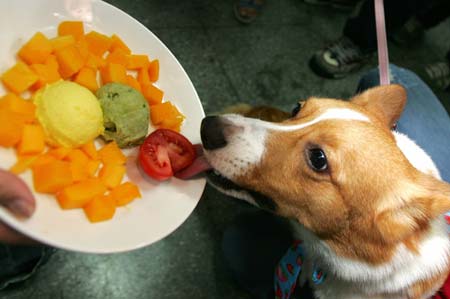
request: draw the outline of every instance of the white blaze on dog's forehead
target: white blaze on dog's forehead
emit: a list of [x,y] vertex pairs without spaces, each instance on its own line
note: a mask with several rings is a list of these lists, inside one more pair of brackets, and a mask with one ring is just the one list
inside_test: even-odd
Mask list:
[[229,121],[230,125],[243,129],[226,136],[227,141],[227,145],[223,148],[211,151],[206,151],[206,156],[210,164],[223,175],[229,179],[244,174],[248,168],[260,162],[266,150],[266,140],[271,131],[282,131],[286,132],[300,130],[326,120],[335,120],[362,121],[369,122],[368,117],[354,110],[346,108],[330,108],[312,120],[304,123],[293,125],[285,125],[272,123],[256,119],[248,118],[233,114],[222,116]]
[[299,130],[310,126],[326,120],[350,120],[370,122],[369,118],[361,113],[347,108],[330,108],[311,121],[305,123],[293,125],[281,125],[270,123],[265,123],[265,127],[271,130],[286,131],[290,131]]

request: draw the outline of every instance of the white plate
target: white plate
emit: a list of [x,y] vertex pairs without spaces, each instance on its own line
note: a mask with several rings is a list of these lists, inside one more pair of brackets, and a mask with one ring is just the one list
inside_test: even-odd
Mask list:
[[[143,198],[133,202],[126,207],[117,209],[113,220],[96,224],[89,223],[82,210],[62,211],[53,196],[36,194],[37,207],[36,212],[31,219],[23,221],[18,220],[5,210],[0,207],[0,219],[22,233],[43,243],[69,250],[94,253],[109,253],[133,250],[153,243],[167,236],[183,223],[191,213],[200,199],[205,183],[204,179],[182,181],[175,179],[162,183],[144,179],[137,169],[135,162],[135,152],[129,152],[128,178],[139,185]],[[198,96],[189,78],[175,57],[155,35],[134,19],[118,9],[102,1],[70,0],[21,0],[7,1],[0,1],[0,74],[15,63],[15,55],[22,44],[36,32],[41,31],[49,37],[56,35],[57,25],[64,20],[83,20],[85,24],[85,31],[96,30],[107,35],[118,34],[135,53],[147,54],[152,58],[158,58],[160,62],[160,78],[157,85],[165,91],[165,99],[170,100],[177,105],[187,118],[181,132],[194,143],[200,142],[199,131],[200,123],[204,113]],[[0,167],[7,169],[15,163],[15,156],[12,150],[2,149],[0,151]],[[31,172],[28,171],[21,176],[32,190]],[[4,90],[0,88],[0,94],[5,94]]]

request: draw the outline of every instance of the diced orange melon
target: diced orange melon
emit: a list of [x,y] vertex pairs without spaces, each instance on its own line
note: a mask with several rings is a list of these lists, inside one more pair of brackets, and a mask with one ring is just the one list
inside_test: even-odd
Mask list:
[[148,70],[149,78],[151,82],[155,82],[158,81],[159,77],[159,61],[160,60],[156,59],[152,61],[151,61],[148,67]]
[[64,159],[65,160],[71,162],[71,169],[74,182],[77,182],[82,181],[90,177],[90,173],[88,168],[87,166],[90,160],[89,158],[82,150],[78,149],[72,149],[67,155]]
[[78,161],[71,161],[70,163],[73,182],[75,183],[86,180],[87,179],[91,177],[89,171],[87,167],[87,165],[88,161],[86,164],[83,164]]
[[69,78],[75,74],[83,67],[84,63],[84,59],[75,45],[70,45],[66,47],[55,52],[56,59],[59,65],[59,71],[62,77],[65,79]]
[[126,54],[130,54],[131,52],[130,48],[126,45],[120,37],[115,34],[114,33],[111,37],[112,43],[110,49],[109,49],[111,53],[117,49],[120,49],[126,53]]
[[45,134],[41,126],[36,124],[26,124],[23,129],[21,140],[17,149],[18,155],[23,155],[38,154],[43,152],[45,148]]
[[148,101],[149,105],[155,105],[161,103],[163,98],[164,92],[160,89],[152,84],[148,84],[148,85],[141,86],[142,90],[142,92],[147,101]]
[[108,51],[111,46],[112,42],[111,38],[105,35],[95,31],[92,31],[85,35],[85,38],[88,44],[89,51],[95,55],[102,57],[106,51]]
[[170,101],[159,104],[153,105],[150,110],[150,114],[151,120],[154,125],[158,125],[162,123],[163,121],[168,120],[169,120],[173,121],[174,125],[178,124],[178,123],[183,121],[184,117],[179,111]]
[[60,50],[61,49],[65,47],[70,45],[74,45],[76,41],[73,35],[65,35],[64,36],[60,36],[50,39],[50,42],[54,51]]
[[127,69],[134,70],[139,70],[139,69],[148,67],[149,63],[149,59],[147,55],[139,55],[133,54],[128,57],[128,62]]
[[115,141],[111,141],[113,142],[110,142],[104,146],[98,151],[99,157],[103,164],[125,164],[127,158],[126,157],[120,149]]
[[101,163],[99,160],[89,160],[86,166],[87,172],[90,178],[91,177],[95,177],[97,173],[97,171]]
[[149,76],[148,69],[149,68],[146,67],[139,69],[137,77],[137,79],[142,89],[143,86],[150,85],[151,83]]
[[[126,157],[115,142],[108,143],[98,150],[93,141],[75,149],[60,147],[51,147],[46,151],[46,138],[43,128],[37,122],[35,114],[35,106],[32,101],[22,99],[19,95],[28,89],[32,92],[60,79],[71,80],[95,92],[99,87],[96,71],[100,71],[100,76],[103,84],[114,82],[126,84],[142,92],[150,105],[154,105],[152,120],[156,125],[179,129],[184,117],[171,103],[162,103],[164,92],[152,84],[159,79],[159,63],[157,59],[150,62],[148,55],[134,55],[121,38],[115,34],[109,37],[94,30],[85,35],[83,21],[64,21],[59,24],[57,37],[49,39],[39,31],[25,43],[18,53],[19,60],[16,64],[1,75],[1,80],[6,88],[12,92],[0,98],[0,146],[9,147],[16,146],[17,162],[8,170],[15,174],[20,174],[31,168],[34,187],[37,192],[55,194],[59,205],[64,209],[84,208],[86,215],[91,222],[105,221],[113,217],[117,206],[122,206],[141,196],[139,189],[136,185],[130,182],[121,183],[126,173]],[[137,71],[138,76],[127,74],[127,70]],[[111,193],[105,195],[109,188]]]
[[57,194],[57,200],[62,209],[67,209],[82,208],[94,198],[94,197],[102,195],[106,192],[107,188],[100,179],[94,178],[88,179],[66,187]]
[[95,70],[100,69],[106,66],[106,60],[91,53],[90,53],[86,61],[85,66],[91,68]]
[[74,37],[76,39],[80,39],[84,34],[84,27],[83,22],[79,21],[64,21],[59,24],[58,29],[58,35],[61,36],[70,35]]
[[59,65],[57,61],[56,56],[52,54],[53,55],[50,55],[47,59],[44,64],[48,65],[48,66],[53,68],[53,69],[57,70],[59,69]]
[[71,148],[61,147],[56,147],[58,148],[54,148],[48,151],[48,154],[56,158],[57,159],[61,160],[66,158],[72,150]]
[[66,187],[72,184],[72,175],[70,167],[70,163],[62,161],[57,160],[53,158],[53,160],[49,160],[47,163],[43,163],[39,164],[33,163],[32,170],[34,187],[37,192],[46,193],[51,193],[53,194]]
[[183,123],[183,119],[167,119],[158,125],[158,128],[163,128],[172,130],[178,132],[180,132],[182,121]]
[[96,160],[98,159],[98,154],[94,141],[92,141],[82,145],[80,149],[91,159]]
[[36,155],[27,155],[23,156],[19,156],[17,162],[8,170],[12,173],[17,175],[22,173],[29,169],[32,165],[35,160],[36,160],[38,156]]
[[29,64],[44,63],[53,50],[52,45],[49,39],[45,35],[38,31],[29,41],[22,46],[18,53],[19,58],[20,58],[24,61]]
[[183,122],[183,118],[173,118],[171,119],[164,119],[159,125],[159,127],[165,128],[169,128],[169,129],[174,127],[178,127]]
[[31,100],[25,100],[13,93],[8,93],[0,99],[0,109],[8,109],[6,110],[16,113],[17,119],[23,122],[27,123],[31,123],[35,121],[35,111],[36,107]]
[[13,67],[9,69],[4,73],[2,74],[1,79],[4,85],[10,90],[17,94],[19,94],[23,92],[29,88],[39,80],[39,77],[23,62],[19,61]]
[[126,84],[126,76],[127,76],[125,67],[122,65],[113,63],[109,63],[111,64],[108,64],[104,67],[100,69],[100,72],[103,84],[114,82]]
[[30,66],[30,67],[39,78],[37,82],[31,87],[34,89],[38,89],[46,85],[57,81],[61,79],[60,75],[58,71],[54,66],[47,64],[34,64]]
[[141,194],[138,187],[134,184],[130,182],[126,182],[114,188],[110,193],[116,204],[116,206],[123,206],[129,203],[135,199],[141,197]]
[[84,62],[86,62],[90,54],[91,54],[89,50],[89,46],[85,38],[80,38],[75,44],[75,46],[83,59]]
[[71,162],[76,162],[83,165],[83,164],[86,165],[90,159],[89,158],[81,149],[72,149],[64,159]]
[[[39,167],[48,163],[53,162],[58,160],[53,156],[48,153],[46,153],[44,154],[38,155],[36,159],[33,161],[31,166],[32,168],[37,167]],[[70,166],[68,163],[68,167]]]
[[128,62],[128,56],[125,51],[119,48],[108,54],[106,58],[106,63],[112,63],[119,64],[125,67],[126,69]]
[[83,208],[86,215],[90,222],[94,223],[108,220],[113,218],[116,210],[115,202],[110,195],[100,195],[95,197],[88,203]]
[[75,82],[87,88],[94,93],[96,92],[99,87],[98,85],[96,73],[97,72],[93,69],[88,67],[83,67],[78,73],[75,77],[74,82]]
[[15,113],[5,110],[0,110],[0,146],[7,147],[11,147],[16,145],[20,141],[22,134],[24,126],[23,122],[18,119]]
[[118,164],[105,164],[101,169],[99,173],[99,177],[107,187],[111,189],[116,187],[121,183],[124,176],[126,172],[126,169],[124,165]]
[[127,75],[126,78],[126,84],[132,87],[140,92],[141,92],[141,87],[137,79],[130,75]]

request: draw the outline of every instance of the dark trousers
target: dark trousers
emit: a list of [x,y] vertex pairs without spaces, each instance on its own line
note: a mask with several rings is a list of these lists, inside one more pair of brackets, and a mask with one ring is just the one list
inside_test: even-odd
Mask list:
[[[384,0],[385,11],[386,27],[388,36],[400,28],[412,17],[416,17],[425,29],[435,26],[450,16],[450,0],[409,0],[405,1],[399,0]],[[354,15],[348,19],[343,30],[343,34],[349,38],[367,53],[373,52],[376,48],[376,34],[374,4],[374,0],[363,0],[355,9]]]

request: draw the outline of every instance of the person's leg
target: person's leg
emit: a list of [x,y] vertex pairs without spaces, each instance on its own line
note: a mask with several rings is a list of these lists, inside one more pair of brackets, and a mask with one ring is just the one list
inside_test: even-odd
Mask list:
[[438,1],[431,1],[428,9],[420,10],[417,12],[416,17],[421,24],[422,24],[425,29],[431,28],[437,25],[446,19],[450,16],[450,1],[446,0],[440,0]]
[[[407,103],[404,111],[398,123],[397,130],[405,134],[413,140],[429,154],[439,170],[443,180],[450,182],[450,159],[448,158],[450,146],[450,118],[442,104],[427,85],[414,73],[406,69],[391,65],[390,68],[391,78],[391,82],[400,84],[406,88],[407,92]],[[379,80],[378,69],[374,69],[366,74],[361,80],[358,87],[358,93],[371,87],[379,85]]]
[[435,62],[427,64],[422,68],[418,71],[418,75],[432,88],[436,90],[450,91],[450,57],[449,52],[445,58],[440,61]]
[[412,4],[409,10],[411,13],[409,18],[405,22],[398,24],[401,25],[393,30],[388,29],[390,40],[403,47],[410,47],[421,40],[425,34],[425,31],[434,26],[445,19],[448,14],[448,4],[448,0],[430,0],[432,1],[419,0]]
[[5,288],[13,284],[21,282],[27,279],[36,272],[39,267],[46,263],[54,251],[53,248],[42,246],[17,246],[2,244],[0,242],[0,291]]
[[233,275],[240,285],[256,298],[264,299],[267,298],[274,298],[274,292],[273,285],[275,269],[281,257],[285,254],[287,250],[293,243],[293,239],[289,225],[286,221],[270,213],[255,209],[254,212],[241,214],[225,232],[223,238],[222,246],[225,259]]
[[[374,6],[374,0],[365,0],[362,4],[346,22],[343,31],[343,35],[349,38],[366,53],[375,51],[376,47],[376,28]],[[386,29],[388,34],[395,31],[401,26],[422,6],[426,5],[426,1],[422,0],[412,0],[407,2],[395,0],[385,0],[384,5],[386,25]]]
[[[370,61],[376,49],[376,27],[374,13],[374,0],[365,0],[356,6],[352,16],[348,18],[344,27],[342,36],[334,42],[319,50],[313,55],[310,61],[311,69],[318,75],[331,78],[342,78],[359,69]],[[425,6],[426,0],[411,0],[407,1],[385,0],[384,3],[386,24],[388,37],[390,37],[421,7]]]

